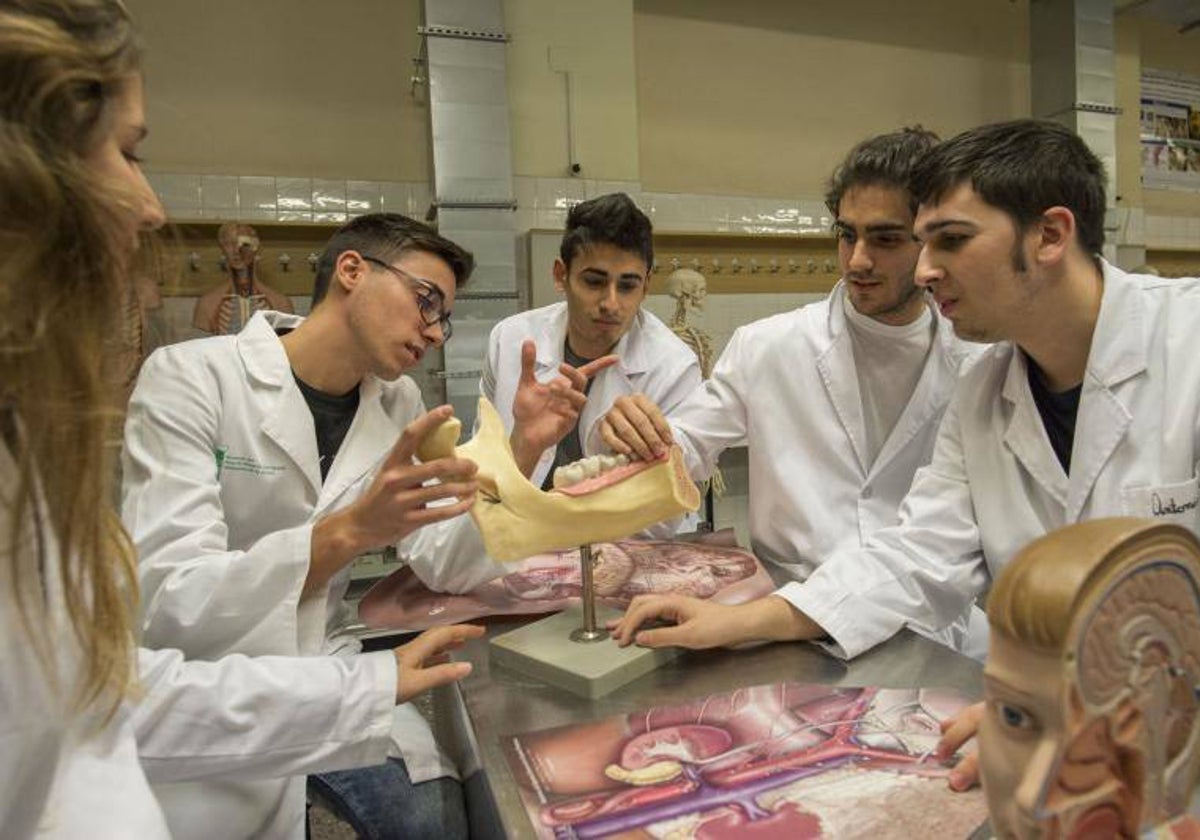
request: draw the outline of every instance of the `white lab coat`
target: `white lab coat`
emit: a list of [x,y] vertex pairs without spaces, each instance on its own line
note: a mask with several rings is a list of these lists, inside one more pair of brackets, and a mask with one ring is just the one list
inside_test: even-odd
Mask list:
[[[79,715],[70,710],[79,678],[79,653],[63,597],[56,540],[52,532],[42,528],[45,590],[31,588],[47,607],[46,623],[36,629],[56,650],[58,687],[52,687],[24,633],[11,594],[16,590],[7,551],[0,551],[0,692],[0,833],[7,837],[161,838],[169,836],[167,824],[149,783],[213,776],[260,778],[378,762],[387,754],[396,687],[396,664],[391,652],[319,659],[229,657],[217,663],[184,662],[178,650],[138,651],[138,672],[143,696],[124,702],[106,724],[95,709]],[[0,446],[0,488],[14,487],[16,471],[8,451]],[[219,811],[206,816],[209,831],[225,836]],[[8,517],[0,518],[0,546],[9,546]]]
[[[585,457],[609,452],[599,433],[599,423],[619,396],[644,393],[667,413],[701,385],[701,374],[696,354],[657,317],[641,308],[629,329],[612,351],[621,361],[595,375],[584,410],[579,419],[580,442]],[[554,378],[564,360],[564,346],[567,330],[567,303],[560,302],[509,317],[495,326],[490,334],[480,392],[493,403],[510,433],[514,424],[512,409],[521,374],[521,348],[524,341],[532,338],[537,346],[535,376],[541,382]],[[668,539],[679,529],[695,524],[695,517],[686,517],[647,528],[645,535]],[[540,488],[555,459],[554,446],[543,452],[529,480]]]
[[[298,326],[301,317],[259,312],[239,335],[209,338],[160,348],[144,364],[128,410],[125,435],[123,517],[139,551],[145,640],[148,645],[180,647],[189,658],[214,659],[229,653],[305,656],[359,650],[356,638],[341,631],[347,619],[343,598],[349,583],[349,568],[336,575],[322,592],[300,600],[309,562],[313,522],[358,499],[407,424],[424,411],[416,384],[404,376],[389,384],[369,375],[360,386],[360,407],[323,485],[321,481],[313,420],[274,328]],[[221,813],[225,836],[288,837],[303,836],[304,778],[258,782],[218,781],[157,789],[175,834],[208,839],[207,814]],[[398,547],[422,580],[435,590],[463,592],[505,572],[486,557],[479,534],[468,516],[420,530]],[[452,762],[438,751],[427,723],[410,704],[397,707],[393,754],[403,755],[415,781],[456,773]]]
[[[851,336],[844,309],[845,287],[840,281],[825,300],[737,328],[702,389],[667,415],[694,478],[710,476],[722,451],[733,446],[748,445],[749,469],[748,527],[752,548],[778,582],[806,580],[832,553],[861,546],[872,533],[896,522],[899,506],[918,468],[930,461],[939,420],[948,402],[961,364],[978,349],[955,338],[949,324],[934,313],[935,333],[917,386],[873,463],[867,463],[865,429]],[[967,646],[962,627],[938,638],[963,650]]]
[[940,428],[931,465],[919,471],[903,504],[899,525],[876,533],[862,550],[843,550],[823,564],[804,583],[785,586],[777,593],[818,622],[832,636],[834,651],[850,658],[888,638],[907,622],[936,629],[987,589],[992,579],[1025,544],[1055,528],[1098,517],[1128,515],[1178,523],[1198,531],[1197,459],[1200,452],[1200,359],[1194,347],[1200,331],[1200,280],[1131,276],[1105,263],[1102,303],[1091,346],[1078,410],[1069,479],[1051,448],[1028,385],[1025,354],[1008,342],[994,345],[963,375]]

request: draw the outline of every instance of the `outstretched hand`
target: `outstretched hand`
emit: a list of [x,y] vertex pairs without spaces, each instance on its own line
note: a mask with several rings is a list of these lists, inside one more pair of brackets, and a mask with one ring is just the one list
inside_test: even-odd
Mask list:
[[480,637],[484,632],[484,628],[476,625],[450,625],[433,628],[422,633],[412,641],[393,650],[398,669],[396,699],[398,703],[406,702],[413,697],[435,687],[457,681],[467,676],[471,672],[472,664],[464,662],[448,662],[446,656],[450,651],[460,648],[468,641]]
[[[671,646],[697,649],[737,645],[754,641],[773,641],[816,638],[825,634],[821,626],[780,597],[771,595],[738,605],[726,605],[682,595],[639,595],[632,600],[624,616],[608,623],[619,646],[623,647],[633,643],[650,648]],[[642,630],[644,624],[670,621],[675,626],[658,626]]]
[[[935,756],[943,761],[948,760],[970,740],[976,736],[985,713],[985,703],[979,702],[963,709],[957,714],[941,722],[942,736],[935,750]],[[952,770],[948,779],[950,788],[956,791],[967,791],[979,783],[978,751],[973,751],[962,758]]]
[[[735,608],[688,596],[676,595],[639,595],[632,600],[624,616],[608,623],[619,646],[624,647],[634,643],[644,647],[680,647],[696,649],[708,648],[746,641],[742,636]],[[651,629],[640,629],[650,622],[671,622],[674,626],[657,626]]]
[[531,339],[522,343],[521,358],[521,373],[512,408],[514,423],[511,441],[515,460],[526,476],[530,474],[543,451],[554,446],[574,428],[587,401],[586,392],[588,379],[616,363],[619,357],[613,355],[603,356],[577,368],[564,363],[559,366],[559,375],[544,384],[535,378],[536,346]]
[[618,397],[601,422],[600,427],[602,438],[612,451],[643,460],[653,460],[662,456],[674,442],[670,426],[659,407],[643,393]]

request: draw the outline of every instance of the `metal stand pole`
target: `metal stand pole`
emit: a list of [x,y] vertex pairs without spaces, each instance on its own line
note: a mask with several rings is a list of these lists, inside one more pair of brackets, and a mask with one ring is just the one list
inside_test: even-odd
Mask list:
[[609,637],[608,631],[597,627],[595,612],[595,597],[593,577],[593,564],[592,549],[590,544],[586,544],[580,547],[580,554],[582,590],[582,600],[584,619],[584,626],[573,631],[570,636],[571,641],[589,643],[603,640]]

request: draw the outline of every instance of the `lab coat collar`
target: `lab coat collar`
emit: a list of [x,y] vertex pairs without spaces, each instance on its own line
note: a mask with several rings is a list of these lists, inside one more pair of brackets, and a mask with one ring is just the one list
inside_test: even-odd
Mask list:
[[953,386],[961,358],[969,352],[954,335],[951,325],[930,308],[935,330],[930,349],[930,357],[924,366],[912,395],[872,463],[867,462],[864,419],[851,338],[845,312],[845,281],[840,279],[828,297],[827,324],[831,344],[817,359],[818,369],[836,414],[850,441],[864,476],[869,477],[885,468],[905,447],[928,421],[930,414],[944,403],[937,394]]
[[1146,311],[1140,284],[1124,272],[1106,263],[1102,263],[1104,286],[1099,314],[1091,346],[1077,420],[1071,465],[1070,486],[1066,510],[1066,522],[1076,522],[1102,469],[1124,438],[1132,422],[1132,414],[1118,395],[1119,385],[1147,371]]
[[1028,385],[1027,359],[1024,353],[1013,344],[1007,344],[1005,349],[1010,356],[1001,397],[1010,404],[1009,418],[1003,436],[1004,443],[1034,480],[1055,500],[1065,506],[1068,493],[1068,479],[1050,443]]
[[[543,322],[543,328],[537,338],[537,368],[541,371],[557,368],[564,360],[563,348],[566,340],[568,315],[567,304],[562,302],[554,305],[557,309]],[[645,373],[653,362],[648,355],[642,335],[647,315],[640,307],[629,329],[612,350],[621,360],[614,367],[627,375]]]
[[1077,416],[1069,481],[1052,450],[1028,385],[1028,358],[1018,347],[1010,345],[1010,360],[1001,396],[1014,406],[1004,440],[1034,479],[1064,505],[1065,523],[1076,521],[1103,466],[1121,442],[1132,421],[1132,415],[1112,389],[1146,370],[1145,306],[1137,282],[1121,270],[1102,262],[1104,286],[1098,318],[1092,339]]
[[319,497],[322,486],[314,423],[309,409],[295,381],[286,352],[275,330],[279,328],[294,328],[304,321],[302,317],[275,312],[261,312],[255,314],[236,338],[240,358],[250,379],[276,392],[269,409],[265,410],[261,430],[287,454],[307,480],[314,495]]
[[827,326],[830,342],[816,360],[817,368],[835,413],[850,442],[864,477],[869,472],[871,466],[866,457],[865,427],[862,412],[862,404],[854,362],[852,347],[844,310],[845,287],[844,280],[839,280],[831,291],[827,301]]
[[1087,376],[1105,387],[1110,388],[1146,370],[1147,366],[1147,338],[1145,332],[1145,306],[1139,283],[1122,270],[1102,261],[1103,280],[1104,284],[1101,306],[1088,359]]
[[[1138,283],[1122,270],[1102,261],[1104,287],[1102,293],[1101,306],[1094,331],[1085,374],[1085,383],[1090,380],[1104,388],[1110,388],[1146,370],[1147,351],[1145,329],[1145,306]],[[1011,403],[1020,402],[1028,391],[1025,354],[1012,345],[1012,355],[1002,394]]]
[[293,381],[291,365],[275,330],[282,329],[295,329],[304,321],[302,316],[272,311],[261,311],[256,313],[237,336],[238,353],[249,375],[261,384],[276,388],[280,388]]

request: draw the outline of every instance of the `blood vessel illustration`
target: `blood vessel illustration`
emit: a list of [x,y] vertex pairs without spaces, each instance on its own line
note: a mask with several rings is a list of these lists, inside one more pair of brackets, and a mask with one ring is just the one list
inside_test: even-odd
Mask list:
[[939,735],[939,722],[967,704],[966,698],[950,690],[851,688],[784,683],[740,689],[679,706],[658,708],[595,722],[511,736],[505,741],[508,758],[539,836],[550,838],[593,837],[811,838],[832,837],[910,838],[917,836],[966,837],[987,818],[983,795],[949,792],[945,778],[948,769],[930,758]]

